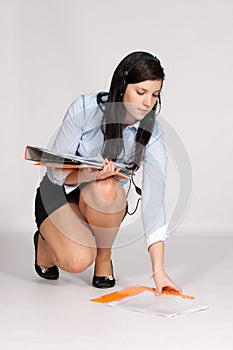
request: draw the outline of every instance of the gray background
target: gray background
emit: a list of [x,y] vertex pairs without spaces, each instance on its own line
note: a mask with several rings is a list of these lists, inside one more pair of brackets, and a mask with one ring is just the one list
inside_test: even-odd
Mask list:
[[[232,246],[232,217],[231,213],[232,171],[231,153],[232,147],[232,64],[233,60],[232,37],[233,1],[181,0],[116,1],[32,0],[0,0],[0,36],[1,144],[0,290],[1,310],[0,347],[5,350],[20,349],[68,350],[117,349],[135,349],[139,348],[186,350],[233,349],[232,326],[232,281],[229,277],[233,269]],[[193,168],[193,191],[188,213],[166,245],[166,271],[183,290],[185,294],[194,295],[198,301],[208,306],[209,310],[180,317],[171,320],[146,314],[108,308],[88,300],[107,293],[90,286],[94,266],[79,274],[71,274],[61,271],[61,278],[53,283],[39,278],[33,270],[34,253],[32,239],[35,228],[33,217],[33,204],[35,189],[41,177],[41,171],[23,159],[25,144],[47,145],[69,105],[79,94],[108,89],[113,69],[124,56],[133,50],[146,50],[158,55],[164,65],[167,76],[163,93],[163,116],[177,132],[185,145]],[[114,291],[133,285],[154,285],[149,276],[151,269],[148,253],[141,241],[137,239],[135,243],[113,250],[114,271],[117,282]],[[171,213],[179,191],[179,178],[176,166],[170,156],[168,175],[167,206]],[[129,231],[138,233],[141,229],[135,216]],[[117,238],[119,243],[127,243],[121,231]]]
[[[1,115],[1,211],[0,232],[21,232],[31,234],[35,226],[33,216],[33,203],[35,191],[41,175],[39,169],[23,159],[25,144],[46,146],[56,129],[69,105],[79,94],[108,89],[112,73],[118,63],[126,54],[136,50],[145,50],[158,55],[165,69],[166,79],[162,95],[163,103],[162,115],[173,127],[183,141],[192,163],[193,175],[193,191],[188,213],[177,230],[176,234],[232,235],[233,219],[231,214],[232,170],[232,67],[233,57],[232,38],[233,30],[232,21],[233,3],[229,0],[218,1],[150,0],[141,3],[134,0],[103,1],[47,0],[0,0],[0,32],[1,52],[0,81],[1,97],[0,101]],[[168,175],[168,209],[174,206],[178,189],[178,178],[175,165],[170,161]]]

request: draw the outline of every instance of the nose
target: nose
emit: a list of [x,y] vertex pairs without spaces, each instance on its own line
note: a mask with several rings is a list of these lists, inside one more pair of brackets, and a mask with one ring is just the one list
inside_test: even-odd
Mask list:
[[149,94],[145,94],[144,97],[143,101],[143,105],[147,107],[151,107],[152,99],[152,98]]

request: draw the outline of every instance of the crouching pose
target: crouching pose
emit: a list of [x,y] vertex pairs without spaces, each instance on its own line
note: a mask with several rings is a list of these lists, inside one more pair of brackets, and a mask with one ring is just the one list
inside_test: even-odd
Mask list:
[[146,242],[152,265],[152,275],[156,284],[157,295],[161,294],[163,288],[181,292],[180,288],[169,278],[164,269],[164,241],[168,238],[164,204],[166,162],[167,158],[163,140],[163,132],[156,118],[161,106],[160,94],[164,78],[164,71],[158,59],[149,52],[133,52],[125,57],[118,65],[113,75],[109,91],[82,95],[75,100],[68,109],[60,127],[52,148],[55,152],[88,157],[95,157],[101,154],[104,160],[103,169],[97,170],[86,168],[77,170],[48,168],[37,190],[35,202],[35,216],[38,229],[34,235],[35,251],[35,269],[40,276],[47,279],[58,279],[60,269],[73,273],[82,272],[94,263],[95,264],[92,285],[98,288],[109,288],[115,285],[111,251],[115,238],[127,212],[127,202],[124,187],[126,180],[120,176],[120,168],[116,167],[114,162],[122,163],[135,172],[142,166],[142,198],[141,213]]

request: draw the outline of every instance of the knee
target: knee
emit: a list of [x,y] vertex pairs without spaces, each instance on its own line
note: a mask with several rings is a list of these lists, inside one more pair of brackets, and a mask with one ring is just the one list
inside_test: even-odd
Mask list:
[[97,181],[96,183],[95,181],[96,190],[99,196],[105,201],[110,202],[114,202],[117,198],[119,195],[118,191],[119,191],[118,185],[119,187],[118,181],[113,178],[108,178],[106,179]]
[[95,260],[97,254],[93,252],[93,254],[82,254],[82,256],[81,257],[79,253],[77,254],[71,253],[73,254],[69,254],[69,256],[58,259],[57,260],[58,266],[63,270],[67,272],[74,273],[80,273],[84,271],[90,266],[92,265]]
[[118,181],[111,177],[103,180],[99,180],[91,183],[82,190],[82,198],[80,202],[83,203],[83,207],[85,208],[85,213],[89,208],[94,209],[97,211],[108,213],[118,212],[125,209],[126,204],[125,191],[121,185]]

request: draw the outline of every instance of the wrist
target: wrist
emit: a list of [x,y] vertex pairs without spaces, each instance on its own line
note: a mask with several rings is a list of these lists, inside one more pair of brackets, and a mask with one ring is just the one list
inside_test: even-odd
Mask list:
[[96,171],[93,171],[88,168],[84,168],[83,170],[82,168],[80,172],[79,170],[78,179],[78,183],[84,183],[91,182],[96,180]]
[[152,274],[149,276],[152,278],[154,278],[159,272],[164,270],[164,266],[162,265],[160,266],[158,266],[154,268]]

